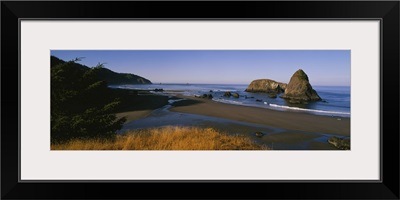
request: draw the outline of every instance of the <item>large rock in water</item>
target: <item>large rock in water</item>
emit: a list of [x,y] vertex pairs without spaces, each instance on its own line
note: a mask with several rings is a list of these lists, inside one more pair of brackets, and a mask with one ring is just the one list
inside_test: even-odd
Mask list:
[[295,102],[314,101],[318,101],[322,99],[320,97],[317,93],[312,87],[309,82],[309,80],[307,75],[302,69],[298,69],[292,76],[286,88],[284,95],[280,96],[283,98]]
[[284,92],[287,86],[287,84],[274,81],[275,80],[265,79],[258,79],[252,81],[245,91],[248,92],[262,92],[275,94],[279,93]]

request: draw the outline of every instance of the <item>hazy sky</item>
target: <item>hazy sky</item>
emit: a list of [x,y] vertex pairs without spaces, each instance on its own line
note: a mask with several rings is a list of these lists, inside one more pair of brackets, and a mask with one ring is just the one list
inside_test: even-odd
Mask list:
[[206,83],[229,84],[249,84],[252,80],[266,78],[281,82],[288,83],[294,72],[299,69],[303,69],[308,76],[312,85],[321,86],[350,86],[350,50],[52,50],[50,54],[67,61],[79,57],[84,57],[79,63],[92,67],[100,63],[106,63],[105,67],[117,72],[132,73],[146,78],[155,83]]

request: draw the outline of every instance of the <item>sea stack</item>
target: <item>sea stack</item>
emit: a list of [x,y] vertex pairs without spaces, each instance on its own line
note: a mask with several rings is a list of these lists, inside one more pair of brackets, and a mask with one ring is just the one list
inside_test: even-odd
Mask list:
[[298,69],[292,76],[286,88],[284,95],[280,96],[282,98],[290,100],[288,101],[294,103],[298,103],[310,101],[317,101],[321,100],[320,96],[317,93],[312,87],[309,82],[309,80],[307,75],[302,69]]
[[287,84],[274,81],[275,80],[265,79],[260,79],[256,80],[253,80],[250,84],[245,91],[248,92],[260,92],[272,94],[276,94],[284,92],[286,88]]

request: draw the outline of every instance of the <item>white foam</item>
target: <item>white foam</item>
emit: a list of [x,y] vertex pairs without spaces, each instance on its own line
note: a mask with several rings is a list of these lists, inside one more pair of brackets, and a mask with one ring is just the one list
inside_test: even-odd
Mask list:
[[243,103],[244,102],[240,102],[231,100],[221,99],[214,98],[211,100],[218,102],[230,104],[242,105]]
[[274,107],[286,109],[295,110],[303,111],[314,112],[320,113],[333,114],[350,115],[350,113],[348,112],[342,112],[330,111],[320,110],[308,109],[295,107],[285,106],[274,104],[269,104],[269,106]]
[[234,90],[230,89],[232,90],[226,89],[216,89],[218,90],[213,90],[213,92],[238,92],[238,90]]

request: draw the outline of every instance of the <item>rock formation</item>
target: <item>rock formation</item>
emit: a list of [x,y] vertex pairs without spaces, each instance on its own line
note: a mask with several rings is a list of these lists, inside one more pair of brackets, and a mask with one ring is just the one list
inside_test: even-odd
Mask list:
[[232,97],[230,96],[237,98],[239,98],[240,95],[237,93],[225,92],[223,96],[228,97]]
[[264,134],[261,132],[255,132],[255,135],[258,137],[262,137]]
[[211,99],[213,98],[212,94],[204,94],[203,93],[202,98],[206,98]]
[[286,88],[284,95],[280,97],[286,99],[293,103],[298,103],[310,101],[317,101],[321,100],[320,96],[317,93],[312,87],[309,82],[309,80],[307,75],[302,69],[298,69],[292,76],[289,83]]
[[287,84],[274,81],[275,80],[265,79],[259,79],[257,80],[253,80],[250,84],[245,91],[248,92],[263,92],[273,94],[277,94],[285,91]]
[[232,96],[231,92],[225,92],[223,96],[228,97]]

